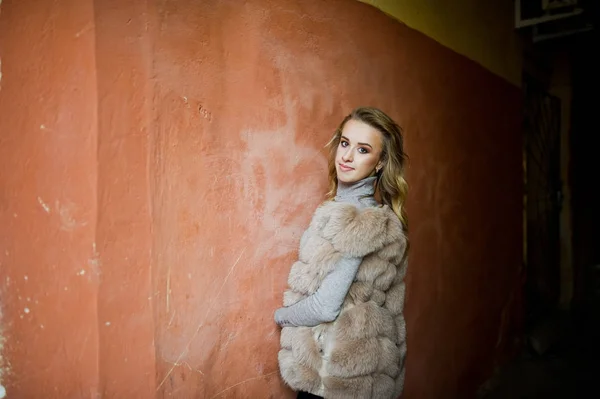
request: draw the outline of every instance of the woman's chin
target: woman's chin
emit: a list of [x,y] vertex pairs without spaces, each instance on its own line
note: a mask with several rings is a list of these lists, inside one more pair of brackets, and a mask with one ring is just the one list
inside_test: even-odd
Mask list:
[[337,175],[337,178],[339,182],[347,184],[352,184],[362,179],[353,174],[345,172],[339,173],[338,171]]

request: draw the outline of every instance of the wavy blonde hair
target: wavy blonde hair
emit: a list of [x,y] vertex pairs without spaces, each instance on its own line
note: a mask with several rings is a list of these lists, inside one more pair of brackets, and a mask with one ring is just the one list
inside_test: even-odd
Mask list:
[[345,117],[327,145],[329,153],[328,168],[329,191],[326,197],[331,200],[335,197],[338,185],[335,158],[345,124],[350,120],[356,120],[367,124],[381,133],[383,138],[383,147],[381,158],[383,167],[376,173],[377,178],[375,183],[376,193],[380,198],[381,202],[389,206],[399,218],[406,230],[408,226],[408,222],[404,204],[408,193],[408,185],[404,177],[405,164],[408,158],[404,151],[403,134],[402,128],[398,124],[382,111],[376,108],[368,107],[358,107]]

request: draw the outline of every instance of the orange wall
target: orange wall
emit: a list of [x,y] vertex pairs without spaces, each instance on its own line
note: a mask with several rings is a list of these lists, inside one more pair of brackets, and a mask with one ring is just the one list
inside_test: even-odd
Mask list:
[[0,382],[11,397],[88,397],[96,392],[105,397],[293,397],[278,380],[276,358],[279,330],[272,321],[301,234],[325,189],[326,160],[322,149],[333,129],[351,108],[360,104],[382,107],[405,127],[411,189],[409,205],[411,250],[407,315],[409,347],[406,398],[468,397],[510,347],[519,301],[516,294],[521,256],[521,153],[518,88],[474,63],[363,3],[342,1],[202,1],[141,2],[137,1],[61,2],[3,0],[0,10],[2,77],[0,84],[0,329],[6,340],[2,353],[6,371]]
[[94,42],[94,16],[91,2],[70,0],[59,3],[40,1],[3,1],[0,7],[0,54],[2,73],[0,84],[0,283],[1,329],[5,340],[2,350],[2,383],[9,399],[45,396],[64,397],[82,397],[98,386],[99,374],[96,360],[99,350],[100,321],[97,313],[99,279],[94,248],[97,225],[97,96]]

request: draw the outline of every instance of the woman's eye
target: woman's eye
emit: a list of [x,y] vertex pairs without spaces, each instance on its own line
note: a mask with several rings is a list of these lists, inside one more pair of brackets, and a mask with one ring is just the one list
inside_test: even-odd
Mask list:
[[340,145],[343,147],[347,147],[348,146],[348,142],[344,141],[341,141]]
[[362,154],[367,154],[368,152],[368,150],[364,148],[360,147],[362,148],[359,148],[359,152]]

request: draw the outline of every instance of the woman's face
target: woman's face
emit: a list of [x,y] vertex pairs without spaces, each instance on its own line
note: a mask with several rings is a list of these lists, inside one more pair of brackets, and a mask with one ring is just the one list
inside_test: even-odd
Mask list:
[[336,156],[336,165],[337,177],[340,182],[347,183],[353,183],[375,174],[375,169],[380,167],[380,160],[383,148],[382,133],[363,122],[355,120],[350,120],[344,125],[340,142],[337,149]]

